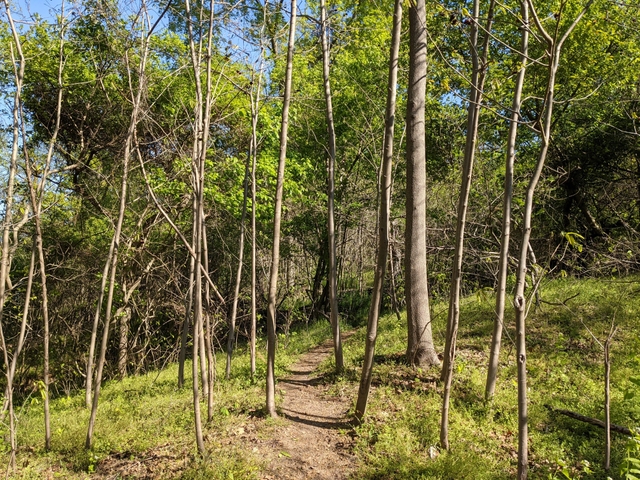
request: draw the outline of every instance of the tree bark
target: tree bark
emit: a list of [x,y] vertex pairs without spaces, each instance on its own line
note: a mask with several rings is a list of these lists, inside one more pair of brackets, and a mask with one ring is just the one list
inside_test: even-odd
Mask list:
[[328,22],[326,12],[325,0],[320,0],[323,62],[323,78],[326,107],[326,114],[329,143],[328,174],[328,234],[329,256],[329,277],[330,319],[332,330],[336,368],[336,372],[342,372],[344,365],[339,321],[338,302],[337,270],[334,210],[335,184],[334,175],[336,156],[336,143],[330,83],[329,50],[327,35]]
[[21,42],[12,17],[8,2],[5,0],[4,4],[7,17],[11,30],[13,42],[19,58],[15,59],[12,47],[11,53],[15,76],[15,89],[12,113],[12,141],[11,154],[7,178],[6,197],[4,209],[5,214],[2,226],[2,251],[0,255],[0,345],[2,349],[6,375],[10,422],[9,429],[10,457],[9,465],[12,469],[15,465],[16,437],[13,398],[13,379],[10,375],[10,364],[4,330],[4,309],[7,298],[6,288],[9,281],[10,258],[9,253],[11,248],[10,233],[13,221],[12,212],[13,208],[14,190],[20,138],[20,123],[21,97],[25,66],[25,58],[22,51]]
[[395,0],[389,62],[389,71],[385,120],[385,131],[381,172],[381,181],[379,217],[378,224],[378,245],[376,266],[372,296],[368,317],[367,333],[364,358],[355,413],[357,419],[362,420],[366,411],[372,376],[379,315],[382,301],[384,277],[387,265],[387,254],[389,247],[389,223],[391,196],[393,155],[397,76],[402,17],[402,0]]
[[279,258],[280,240],[280,231],[285,167],[288,137],[289,109],[291,98],[292,72],[296,17],[296,0],[291,0],[291,12],[288,43],[282,116],[280,138],[280,149],[275,197],[273,245],[269,287],[268,304],[267,335],[267,361],[266,384],[266,411],[272,417],[277,417],[275,402],[275,371],[276,335],[276,302]]
[[521,23],[520,67],[515,87],[507,146],[503,204],[503,220],[499,259],[495,315],[485,393],[485,398],[489,401],[493,396],[495,391],[504,318],[504,312],[506,300],[506,286],[508,274],[508,267],[509,247],[511,228],[511,208],[513,192],[513,176],[516,151],[516,142],[521,102],[522,92],[526,70],[528,55],[529,20],[528,5],[526,0],[521,0],[520,5],[522,18]]
[[436,365],[440,364],[433,344],[427,280],[426,233],[425,113],[426,63],[426,16],[424,0],[417,0],[409,6],[410,36],[410,60],[407,111],[407,168],[405,257],[408,340],[406,356],[409,363],[416,366]]
[[103,332],[99,357],[97,366],[95,383],[88,429],[85,444],[86,449],[92,448],[92,437],[96,419],[99,396],[108,343],[110,323],[112,315],[113,297],[115,289],[115,279],[122,228],[126,208],[128,179],[131,152],[134,147],[134,132],[137,127],[139,111],[145,82],[143,80],[149,44],[145,42],[138,70],[139,79],[137,92],[133,98],[133,108],[125,145],[118,217],[112,241],[113,250],[109,266],[104,269],[110,273],[109,280]]
[[443,404],[441,416],[440,443],[443,448],[449,449],[448,432],[448,418],[451,388],[456,350],[457,333],[459,324],[462,269],[462,263],[464,255],[464,239],[469,196],[473,171],[479,119],[486,73],[489,45],[489,41],[493,17],[494,1],[490,1],[484,39],[482,47],[482,58],[478,54],[478,22],[480,13],[479,0],[474,0],[473,13],[471,28],[471,51],[473,70],[468,112],[466,141],[464,153],[461,189],[458,203],[454,258],[451,278],[446,340],[442,373],[444,384]]
[[[524,480],[528,477],[528,430],[527,417],[528,413],[527,396],[526,345],[526,324],[527,301],[525,295],[525,288],[527,268],[527,259],[532,226],[532,214],[535,190],[543,169],[551,139],[551,130],[556,74],[558,69],[562,45],[594,0],[589,0],[583,10],[560,38],[558,30],[554,30],[553,37],[547,33],[537,15],[532,0],[527,0],[537,29],[547,44],[546,55],[548,62],[548,77],[543,109],[539,122],[541,145],[536,166],[527,188],[524,207],[523,232],[519,254],[514,302],[516,323],[516,340],[518,367],[518,423],[519,427],[518,442],[518,468],[517,479]],[[560,25],[560,17],[555,20]],[[559,11],[558,18],[563,14]]]
[[[252,153],[252,145],[246,160],[245,173],[243,184],[243,200],[240,224],[240,228],[238,252],[238,265],[234,289],[234,294],[231,313],[229,321],[229,325],[227,343],[227,348],[226,369],[225,373],[227,381],[230,377],[231,373],[231,362],[234,344],[236,321],[237,311],[240,289],[242,273],[244,253],[245,225],[247,209],[248,191],[248,186],[250,170],[250,165]],[[253,139],[250,143],[253,144]]]

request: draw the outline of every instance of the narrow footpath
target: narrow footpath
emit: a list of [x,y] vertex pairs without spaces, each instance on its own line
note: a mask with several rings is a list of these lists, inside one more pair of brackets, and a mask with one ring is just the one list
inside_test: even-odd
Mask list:
[[323,384],[323,379],[316,372],[319,365],[334,352],[332,341],[327,341],[307,353],[292,367],[290,376],[277,382],[276,392],[283,398],[279,412],[284,425],[277,427],[276,434],[269,439],[257,442],[253,449],[254,453],[267,461],[267,468],[261,473],[261,478],[265,480],[295,479],[330,480],[346,479],[355,467],[355,459],[350,452],[352,440],[348,433],[351,429],[347,415],[352,399],[327,394],[329,386]]

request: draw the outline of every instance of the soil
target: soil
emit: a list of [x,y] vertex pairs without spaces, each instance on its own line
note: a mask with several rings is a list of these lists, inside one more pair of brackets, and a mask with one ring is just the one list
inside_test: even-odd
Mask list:
[[353,438],[349,435],[352,430],[347,414],[353,398],[345,396],[337,396],[327,393],[330,387],[316,371],[320,363],[333,353],[333,341],[328,341],[304,354],[291,369],[291,374],[277,383],[277,391],[283,396],[279,413],[282,420],[268,439],[251,438],[255,442],[252,451],[267,464],[260,477],[265,480],[276,479],[289,479],[336,480],[348,478],[355,468],[355,458],[351,452]]

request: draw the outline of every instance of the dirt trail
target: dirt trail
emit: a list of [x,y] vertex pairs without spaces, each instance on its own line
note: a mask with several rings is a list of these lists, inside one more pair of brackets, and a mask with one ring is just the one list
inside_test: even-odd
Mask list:
[[271,439],[260,442],[253,448],[254,453],[267,462],[267,467],[261,474],[262,479],[325,479],[329,480],[346,479],[355,467],[355,459],[350,452],[351,437],[345,433],[350,430],[347,415],[350,405],[351,399],[346,397],[341,398],[326,394],[329,386],[323,385],[323,378],[316,373],[318,365],[333,353],[333,345],[330,340],[304,354],[292,368],[289,376],[277,383],[277,392],[283,396],[280,412],[285,424],[276,428],[275,434]]

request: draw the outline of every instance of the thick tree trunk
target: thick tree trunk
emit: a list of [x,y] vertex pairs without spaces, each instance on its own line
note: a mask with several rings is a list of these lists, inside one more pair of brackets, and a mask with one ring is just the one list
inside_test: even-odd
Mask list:
[[380,187],[380,201],[378,225],[378,245],[376,266],[372,296],[368,317],[367,333],[364,358],[355,413],[357,419],[361,421],[366,411],[372,376],[379,314],[382,301],[384,279],[387,263],[387,255],[389,244],[389,221],[391,197],[393,155],[397,76],[402,17],[402,0],[395,0],[392,34],[389,62],[389,71],[385,120],[385,132]]
[[332,330],[336,368],[337,373],[342,371],[344,366],[340,330],[338,306],[336,244],[335,236],[334,205],[335,188],[334,175],[336,156],[336,140],[333,116],[332,97],[330,85],[329,48],[327,36],[327,21],[325,1],[320,0],[322,39],[323,65],[323,78],[326,106],[327,127],[329,140],[328,177],[328,234],[329,256],[329,277],[330,319]]
[[426,16],[424,0],[418,0],[409,7],[410,32],[410,60],[407,111],[407,170],[405,255],[407,318],[408,329],[407,360],[412,365],[424,366],[440,364],[433,344],[427,280],[426,232],[425,114],[426,62]]
[[267,341],[266,403],[266,409],[268,414],[273,417],[277,417],[275,402],[275,364],[276,342],[276,302],[279,258],[280,240],[280,230],[283,194],[284,176],[288,137],[289,109],[291,98],[292,72],[296,17],[296,0],[291,0],[290,19],[284,94],[280,138],[280,149],[275,197],[273,245],[268,300]]
[[503,201],[503,220],[499,259],[495,315],[485,393],[485,398],[488,400],[493,397],[496,383],[504,318],[504,314],[506,295],[506,286],[508,274],[508,267],[509,247],[511,228],[511,209],[513,190],[513,176],[516,151],[516,142],[521,102],[522,91],[525,77],[528,51],[529,23],[528,5],[526,0],[521,0],[521,23],[520,68],[516,82],[512,106],[512,111],[508,136]]

